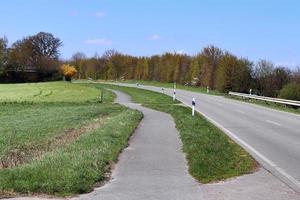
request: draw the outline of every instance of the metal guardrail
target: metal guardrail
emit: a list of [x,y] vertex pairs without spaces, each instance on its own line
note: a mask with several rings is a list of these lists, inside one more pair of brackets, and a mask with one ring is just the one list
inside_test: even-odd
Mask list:
[[285,99],[275,98],[260,96],[256,95],[252,95],[243,93],[231,92],[229,92],[229,95],[240,97],[244,98],[253,99],[264,101],[276,103],[287,105],[293,106],[300,107],[300,101],[289,100]]

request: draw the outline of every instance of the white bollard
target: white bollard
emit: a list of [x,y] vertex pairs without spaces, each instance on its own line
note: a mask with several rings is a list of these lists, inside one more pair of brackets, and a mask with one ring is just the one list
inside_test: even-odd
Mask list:
[[176,99],[176,90],[174,88],[173,95],[173,100],[175,103]]
[[249,90],[250,95],[252,95],[252,89]]
[[211,92],[209,90],[209,86],[207,86],[207,93]]
[[195,104],[196,106],[195,98],[192,98],[192,116],[196,115],[195,114]]
[[162,93],[164,94],[164,88],[161,88]]

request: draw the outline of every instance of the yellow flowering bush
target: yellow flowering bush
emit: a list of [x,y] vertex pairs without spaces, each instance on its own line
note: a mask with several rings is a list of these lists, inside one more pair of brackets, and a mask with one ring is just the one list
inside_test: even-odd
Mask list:
[[62,64],[61,70],[62,68],[62,72],[65,78],[65,80],[70,81],[71,81],[71,79],[77,72],[76,68],[73,66],[68,64],[64,64],[63,66]]

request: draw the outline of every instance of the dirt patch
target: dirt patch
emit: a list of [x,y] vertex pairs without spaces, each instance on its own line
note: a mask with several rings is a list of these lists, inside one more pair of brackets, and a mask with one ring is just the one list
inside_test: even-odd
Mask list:
[[18,194],[13,191],[1,191],[0,189],[0,196],[1,200],[3,198],[11,198],[16,196]]
[[55,137],[47,140],[33,143],[23,144],[16,144],[5,152],[0,158],[0,169],[8,168],[12,168],[23,164],[32,162],[32,161],[41,159],[46,153],[53,151],[70,144],[77,140],[80,136],[86,134],[90,133],[94,130],[103,127],[107,121],[109,117],[103,117],[92,120],[93,121],[81,127],[68,129],[60,133]]

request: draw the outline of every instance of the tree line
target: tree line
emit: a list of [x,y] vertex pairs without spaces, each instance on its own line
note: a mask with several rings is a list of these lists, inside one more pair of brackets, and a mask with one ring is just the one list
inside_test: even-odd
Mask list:
[[241,58],[227,51],[212,45],[204,48],[198,55],[190,56],[185,54],[169,53],[165,53],[161,55],[156,55],[149,57],[138,57],[124,54],[111,50],[106,52],[101,56],[96,55],[90,58],[83,53],[79,52],[73,55],[68,62],[77,67],[78,73],[77,78],[86,78],[90,77],[94,79],[117,80],[143,80],[165,82],[173,82],[198,87],[208,87],[211,89],[216,89],[222,92],[226,92],[231,91],[248,93],[250,89],[256,94],[265,96],[278,97],[282,88],[286,85],[290,83],[300,84],[300,68],[291,70],[283,66],[275,66],[271,61],[261,60],[256,63],[252,62],[246,58]]
[[224,92],[232,91],[248,93],[251,88],[255,94],[273,97],[278,97],[284,86],[292,84],[296,87],[300,87],[300,67],[292,70],[284,66],[277,66],[271,62],[266,60],[261,60],[255,63],[246,58],[236,56],[228,51],[224,50],[212,45],[205,47],[196,55],[191,56],[186,54],[170,53],[168,52],[161,55],[155,55],[148,57],[140,57],[124,54],[114,50],[107,50],[102,56],[97,55],[90,57],[81,52],[75,53],[69,60],[65,61],[59,60],[59,49],[62,45],[61,40],[50,33],[41,32],[33,36],[26,37],[17,41],[8,47],[6,38],[0,38],[0,80],[2,75],[9,71],[20,72],[24,72],[33,69],[42,74],[50,74],[53,80],[59,78],[59,67],[63,64],[70,64],[76,67],[78,79],[86,79],[90,77],[94,79],[117,80],[143,80],[165,82],[173,82],[198,87],[207,87]]

